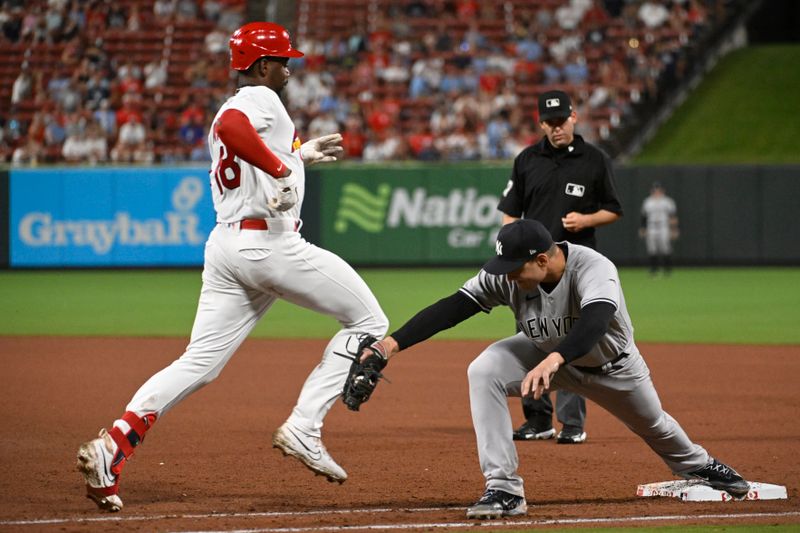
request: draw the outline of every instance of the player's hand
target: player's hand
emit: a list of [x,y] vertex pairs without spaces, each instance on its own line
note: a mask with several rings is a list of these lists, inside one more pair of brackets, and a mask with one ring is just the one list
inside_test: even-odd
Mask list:
[[587,220],[587,215],[579,213],[573,211],[569,213],[564,217],[562,217],[562,224],[565,229],[570,232],[578,232],[589,227]]
[[640,238],[645,238],[647,230],[644,228],[640,228],[638,234]]
[[387,360],[397,353],[399,350],[399,346],[393,337],[387,335],[387,337],[372,344],[364,348],[360,361],[363,363],[370,355],[374,354],[382,357]]
[[552,352],[526,375],[521,386],[521,395],[524,397],[533,394],[534,399],[539,400],[545,391],[550,390],[551,379],[565,361],[559,352]]
[[301,145],[300,154],[305,164],[310,165],[321,162],[326,162],[335,161],[345,152],[341,144],[343,139],[340,133],[336,133],[309,140]]
[[277,196],[269,198],[268,205],[271,209],[278,211],[286,211],[292,208],[298,201],[298,197],[296,185],[296,179],[292,174],[286,177],[274,179],[278,185],[278,191]]

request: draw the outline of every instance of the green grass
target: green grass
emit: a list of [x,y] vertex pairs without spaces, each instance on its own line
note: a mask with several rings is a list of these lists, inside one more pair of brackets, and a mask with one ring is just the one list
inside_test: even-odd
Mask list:
[[[136,271],[0,271],[0,335],[189,336],[200,287],[200,271]],[[678,269],[671,277],[652,279],[644,269],[621,269],[621,276],[638,341],[775,344],[800,344],[800,268],[761,268],[709,269]],[[473,269],[423,269],[417,270],[367,269],[360,272],[375,293],[395,328],[424,306],[452,293],[477,271]],[[277,302],[251,334],[256,337],[327,338],[339,328],[334,320],[283,302]],[[496,339],[513,332],[512,316],[508,308],[500,308],[487,315],[481,314],[450,330],[440,333],[437,338],[462,339]]]
[[751,47],[735,51],[721,61],[706,77],[696,90],[658,132],[633,162],[641,164],[666,164],[685,163],[708,164],[758,163],[800,163],[800,152],[797,148],[797,140],[800,135],[800,122],[794,119],[800,112],[800,45],[770,45]]

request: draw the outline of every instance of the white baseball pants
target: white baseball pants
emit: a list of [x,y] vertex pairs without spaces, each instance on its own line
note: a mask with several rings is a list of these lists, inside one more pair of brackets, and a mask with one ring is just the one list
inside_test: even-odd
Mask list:
[[357,346],[359,335],[366,333],[382,339],[388,328],[388,320],[370,289],[353,268],[335,254],[308,243],[295,231],[293,220],[270,219],[269,230],[240,230],[237,224],[217,224],[206,243],[203,283],[190,342],[184,354],[170,365],[154,375],[137,391],[126,409],[140,415],[156,413],[159,418],[188,395],[215,379],[258,321],[278,298],[330,316],[339,322],[342,328],[331,340],[325,349],[320,363],[307,378],[289,420],[294,426],[312,436],[320,436],[324,418],[341,392],[352,361],[335,354],[352,354]]

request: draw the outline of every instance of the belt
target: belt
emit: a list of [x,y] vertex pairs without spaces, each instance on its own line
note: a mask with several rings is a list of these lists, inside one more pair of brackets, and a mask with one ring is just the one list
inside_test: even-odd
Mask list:
[[623,353],[600,366],[594,367],[574,366],[572,367],[585,373],[600,375],[605,374],[613,370],[621,369],[621,366],[614,366],[619,362],[631,354]]
[[237,222],[227,223],[218,223],[229,227],[244,230],[272,231],[273,232],[293,232],[298,230],[300,225],[300,221],[291,219],[276,219],[267,220],[263,219],[244,219]]

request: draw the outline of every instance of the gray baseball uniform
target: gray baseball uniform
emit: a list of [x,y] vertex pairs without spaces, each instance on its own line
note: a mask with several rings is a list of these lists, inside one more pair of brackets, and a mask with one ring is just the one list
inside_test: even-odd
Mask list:
[[670,221],[676,214],[676,205],[673,199],[665,195],[655,196],[651,195],[644,200],[641,210],[641,214],[646,220],[646,227],[645,241],[648,255],[668,255],[672,253],[671,244],[670,225]]
[[552,377],[551,388],[568,390],[585,396],[613,414],[649,445],[676,474],[689,473],[707,464],[710,456],[704,448],[692,442],[677,422],[663,409],[650,377],[648,368],[633,340],[633,328],[629,317],[616,268],[611,261],[592,249],[563,242],[558,244],[569,249],[566,269],[560,282],[548,293],[540,286],[529,293],[503,276],[494,276],[482,270],[459,290],[487,312],[500,305],[507,305],[512,309],[521,328],[521,333],[494,343],[481,353],[469,366],[470,400],[481,468],[486,478],[486,487],[524,496],[523,481],[517,472],[518,458],[511,436],[513,429],[506,396],[520,396],[520,385],[525,376],[561,342],[581,315],[581,308],[596,301],[613,304],[616,311],[605,335],[587,354],[564,366]]

